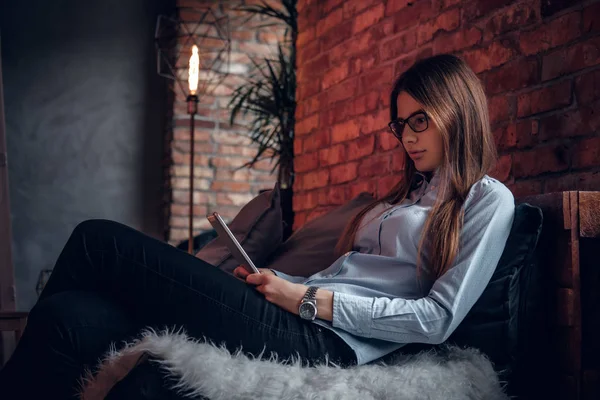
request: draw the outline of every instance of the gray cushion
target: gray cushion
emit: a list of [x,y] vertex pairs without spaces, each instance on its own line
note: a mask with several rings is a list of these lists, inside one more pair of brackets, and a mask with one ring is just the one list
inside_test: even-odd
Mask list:
[[352,217],[368,204],[374,200],[373,196],[367,192],[363,192],[349,202],[315,219],[308,222],[298,230],[278,248],[269,261],[266,267],[294,276],[310,276],[330,266],[337,258],[334,248],[346,225]]
[[[265,191],[246,204],[228,225],[231,231],[241,244],[250,257],[258,267],[262,266],[274,250],[281,244],[283,232],[282,227],[282,215],[280,203],[280,191],[277,183],[273,190]],[[240,263],[233,257],[221,238],[217,237],[201,249],[195,256],[227,272],[232,272]]]

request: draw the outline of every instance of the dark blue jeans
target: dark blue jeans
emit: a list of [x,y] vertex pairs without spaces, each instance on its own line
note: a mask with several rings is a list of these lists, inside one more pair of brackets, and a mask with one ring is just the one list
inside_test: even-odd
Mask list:
[[234,351],[241,347],[245,353],[254,355],[276,353],[282,360],[298,355],[310,364],[322,362],[327,354],[330,360],[346,365],[356,364],[354,352],[335,334],[284,310],[268,301],[251,286],[233,276],[165,243],[118,223],[104,220],[89,220],[76,227],[60,255],[50,278],[38,302],[32,310],[22,338],[12,357],[0,373],[0,393],[12,393],[15,398],[69,398],[75,394],[84,369],[93,367],[113,343],[131,339],[143,328],[183,327],[190,336],[209,339]]

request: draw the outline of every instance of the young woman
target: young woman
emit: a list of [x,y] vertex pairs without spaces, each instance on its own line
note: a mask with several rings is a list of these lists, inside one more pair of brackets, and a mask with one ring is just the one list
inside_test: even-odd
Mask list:
[[261,274],[249,274],[242,268],[235,269],[236,278],[196,258],[120,224],[101,220],[85,221],[76,227],[57,261],[52,276],[32,312],[21,342],[0,376],[1,390],[13,389],[22,398],[42,398],[46,393],[58,398],[73,396],[84,367],[94,365],[111,343],[132,337],[143,327],[181,326],[193,337],[205,337],[234,350],[241,346],[247,354],[277,353],[280,359],[298,355],[310,363],[322,362],[326,356],[343,366],[371,362],[409,343],[440,343],[445,341],[467,314],[487,285],[504,249],[514,216],[514,198],[503,184],[486,175],[495,161],[495,149],[489,125],[486,99],[478,78],[461,59],[451,55],[439,55],[418,62],[398,78],[391,94],[391,132],[403,143],[399,151],[406,152],[404,176],[389,194],[365,208],[349,223],[338,244],[339,258],[329,268],[306,279],[263,269]]

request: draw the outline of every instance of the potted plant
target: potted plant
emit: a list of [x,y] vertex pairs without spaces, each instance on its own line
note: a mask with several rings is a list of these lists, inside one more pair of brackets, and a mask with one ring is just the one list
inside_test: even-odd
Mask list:
[[283,219],[286,224],[287,234],[291,232],[293,222],[292,199],[292,187],[294,178],[293,147],[295,118],[296,66],[297,14],[296,5],[298,0],[281,0],[281,7],[276,8],[264,1],[260,4],[240,6],[235,9],[249,14],[248,20],[256,15],[270,17],[261,27],[284,24],[285,30],[282,42],[278,44],[276,58],[264,58],[259,62],[252,60],[256,70],[235,90],[229,103],[231,124],[235,124],[237,117],[246,116],[250,119],[248,135],[257,146],[257,151],[253,159],[243,166],[250,168],[257,162],[264,159],[270,159],[273,163],[273,171],[277,170],[277,180],[280,186],[282,202]]

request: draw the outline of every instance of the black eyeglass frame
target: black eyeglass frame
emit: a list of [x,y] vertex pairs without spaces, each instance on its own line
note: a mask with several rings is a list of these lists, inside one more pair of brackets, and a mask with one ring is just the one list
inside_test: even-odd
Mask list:
[[[422,132],[428,129],[429,122],[429,118],[427,114],[424,110],[418,110],[411,114],[405,119],[399,118],[388,123],[388,126],[393,135],[399,140],[402,141],[402,134],[404,130],[406,125],[410,125],[409,126],[413,132],[418,133]],[[411,123],[411,119],[420,114],[422,114],[425,120],[425,128],[419,130],[415,129]],[[398,134],[392,125],[396,123],[401,123],[402,128]]]

